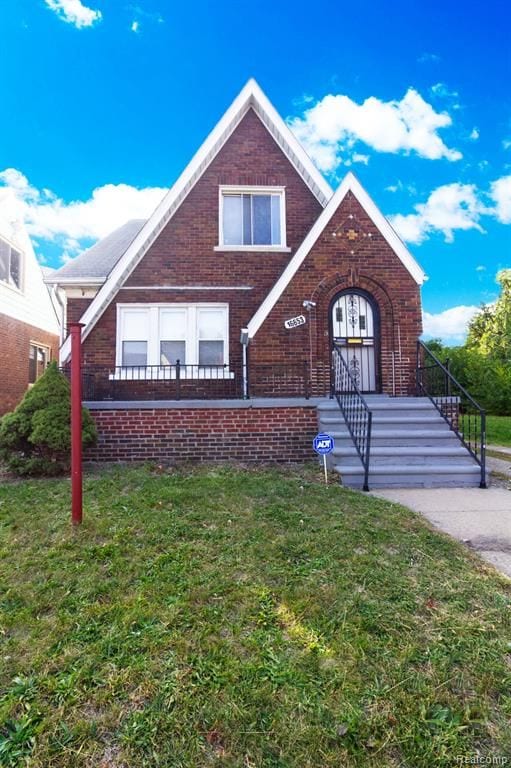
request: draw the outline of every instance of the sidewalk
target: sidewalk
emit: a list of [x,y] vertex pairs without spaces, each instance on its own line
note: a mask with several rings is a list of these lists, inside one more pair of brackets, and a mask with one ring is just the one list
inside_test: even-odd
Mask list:
[[[487,456],[486,460],[488,469],[502,478],[511,480],[511,448],[502,446],[492,445],[487,445]],[[495,452],[498,456],[490,455]]]
[[394,489],[390,490],[372,491],[373,495],[401,504],[423,515],[436,527],[478,551],[481,556],[504,574],[511,578],[511,490],[501,487],[491,487],[487,489],[471,488]]

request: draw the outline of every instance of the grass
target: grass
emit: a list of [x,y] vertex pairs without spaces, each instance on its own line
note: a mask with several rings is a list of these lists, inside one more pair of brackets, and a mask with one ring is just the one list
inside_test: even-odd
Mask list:
[[69,524],[69,482],[57,480],[5,484],[0,489],[0,644],[0,766],[71,768],[201,768],[205,766],[256,768],[452,767],[458,755],[511,756],[511,586],[458,543],[430,530],[418,516],[396,505],[319,482],[318,469],[245,471],[225,468],[167,470],[149,468],[111,469],[86,477],[84,525],[74,531]]
[[507,446],[511,447],[511,416],[497,416],[487,415],[487,439],[488,443],[494,445]]

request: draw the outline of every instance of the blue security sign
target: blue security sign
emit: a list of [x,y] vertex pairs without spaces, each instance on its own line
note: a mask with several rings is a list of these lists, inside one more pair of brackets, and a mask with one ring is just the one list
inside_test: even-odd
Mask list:
[[315,452],[321,455],[325,455],[333,451],[334,447],[334,441],[333,437],[326,433],[320,433],[316,435],[313,441],[313,448]]

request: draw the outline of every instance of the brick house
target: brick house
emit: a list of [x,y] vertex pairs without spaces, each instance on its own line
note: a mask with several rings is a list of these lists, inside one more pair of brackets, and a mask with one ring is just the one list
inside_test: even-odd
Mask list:
[[59,338],[60,330],[58,316],[58,307],[43,281],[43,273],[34,253],[29,237],[22,224],[0,221],[0,416],[14,409],[28,388],[41,374],[50,360],[58,358]]
[[[299,459],[311,457],[310,440],[316,429],[318,398],[328,397],[332,387],[332,351],[334,344],[360,394],[402,397],[416,393],[417,341],[421,333],[420,287],[425,274],[356,178],[349,172],[334,193],[253,79],[242,90],[148,221],[131,221],[54,274],[51,279],[67,294],[67,319],[83,322],[84,396],[94,411],[102,438],[92,458]],[[70,361],[70,339],[62,347],[62,363]]]

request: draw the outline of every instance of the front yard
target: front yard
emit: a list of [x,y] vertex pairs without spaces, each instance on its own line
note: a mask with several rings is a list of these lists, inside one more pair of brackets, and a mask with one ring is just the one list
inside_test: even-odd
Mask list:
[[499,416],[487,415],[487,440],[489,444],[511,447],[511,416]]
[[511,586],[460,545],[430,530],[422,520],[398,506],[322,483],[317,468],[249,471],[221,468],[168,470],[147,468],[111,469],[86,477],[84,526],[73,531],[69,524],[69,482],[54,480],[4,484],[0,489],[0,696],[0,766],[120,768],[225,766],[230,768],[437,767],[457,765],[456,759],[475,755],[511,757]]

